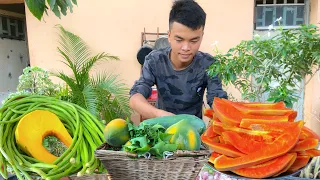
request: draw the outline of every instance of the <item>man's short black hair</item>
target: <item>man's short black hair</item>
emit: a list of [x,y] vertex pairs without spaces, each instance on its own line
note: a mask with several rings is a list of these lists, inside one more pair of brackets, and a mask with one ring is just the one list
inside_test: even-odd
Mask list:
[[206,17],[206,13],[204,11],[199,5],[198,3],[193,0],[176,0],[173,4],[169,17],[169,27],[171,30],[171,26],[173,22],[177,22],[184,25],[193,30],[197,30],[198,29],[205,26]]

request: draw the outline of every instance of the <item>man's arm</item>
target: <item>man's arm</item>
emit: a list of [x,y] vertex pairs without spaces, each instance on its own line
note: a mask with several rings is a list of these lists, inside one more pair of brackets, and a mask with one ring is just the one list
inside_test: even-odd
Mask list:
[[168,116],[175,115],[171,113],[163,110],[158,109],[150,104],[142,94],[138,93],[135,94],[130,97],[130,107],[136,111],[144,117],[148,119],[151,118],[164,116]]
[[214,77],[208,77],[207,84],[207,99],[208,105],[212,108],[214,97],[218,97],[228,99],[228,97],[226,91],[224,91],[222,87],[222,83],[220,79],[216,76]]
[[141,115],[146,118],[152,118],[156,117],[173,115],[175,115],[171,113],[163,110],[158,109],[150,104],[146,99],[151,95],[151,91],[152,91],[151,87],[155,84],[155,79],[154,72],[152,66],[150,62],[153,54],[149,54],[146,58],[146,59],[143,66],[141,76],[139,80],[135,82],[133,86],[130,91],[130,97],[131,95],[129,102],[130,107]]

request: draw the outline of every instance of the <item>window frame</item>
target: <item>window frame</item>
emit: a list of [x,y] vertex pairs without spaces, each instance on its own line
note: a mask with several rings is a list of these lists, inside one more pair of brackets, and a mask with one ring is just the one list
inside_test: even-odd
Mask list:
[[[266,0],[262,0],[264,4],[257,4],[257,0],[255,0],[254,9],[254,30],[268,30],[269,25],[261,27],[257,27],[257,7],[266,7],[287,6],[304,6],[304,17],[303,15],[304,23],[302,24],[309,24],[310,8],[310,0],[304,0],[304,3],[298,3],[297,4],[298,0],[294,0],[295,3],[287,3],[287,0],[282,0],[284,1],[283,4],[276,4],[277,0],[273,0],[273,4],[266,4]],[[281,26],[285,29],[295,29],[300,27],[300,25],[295,25],[291,26]],[[276,27],[279,27],[274,24],[272,24]]]
[[[12,39],[17,40],[25,41],[26,39],[26,23],[25,19],[13,16],[2,14],[0,12],[0,38]],[[2,19],[3,17],[7,19],[7,26],[8,30],[4,31],[8,33],[8,35],[2,34],[4,33]],[[15,36],[11,35],[11,28],[12,24],[14,26],[16,35]],[[18,21],[21,21],[22,23],[22,32],[19,32],[18,23]],[[12,20],[16,21],[14,22],[16,23],[9,22]],[[23,35],[23,37],[18,37],[21,35]]]

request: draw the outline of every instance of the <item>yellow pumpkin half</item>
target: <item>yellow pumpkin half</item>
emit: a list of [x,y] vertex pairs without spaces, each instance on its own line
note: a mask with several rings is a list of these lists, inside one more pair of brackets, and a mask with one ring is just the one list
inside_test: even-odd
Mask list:
[[19,122],[16,129],[15,134],[16,141],[20,148],[26,153],[30,155],[36,159],[42,161],[46,163],[52,163],[59,157],[57,157],[50,153],[47,149],[43,147],[42,142],[45,137],[51,135],[56,137],[68,147],[72,144],[72,138],[60,120],[55,114],[48,111],[42,110],[36,110],[29,113],[22,118]]

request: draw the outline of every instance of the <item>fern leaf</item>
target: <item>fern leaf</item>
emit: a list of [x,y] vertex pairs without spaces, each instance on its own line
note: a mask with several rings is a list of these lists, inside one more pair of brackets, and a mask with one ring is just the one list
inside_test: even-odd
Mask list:
[[[108,108],[113,112],[115,112],[115,116],[120,117],[127,118],[125,117],[131,116],[130,115],[132,111],[130,107],[129,106],[129,90],[126,86],[122,81],[118,79],[118,75],[103,73],[104,74],[99,74],[94,78],[92,78],[91,83],[96,87],[99,92],[103,92],[105,93],[101,93],[105,97],[101,97],[104,101],[107,97],[109,102],[104,104],[106,105],[104,106],[110,106],[106,108]],[[109,114],[113,114],[110,111]]]
[[93,115],[98,117],[99,113],[98,109],[99,103],[97,96],[98,98],[98,96],[95,90],[95,88],[90,85],[87,85],[83,90],[84,104],[85,108]]

